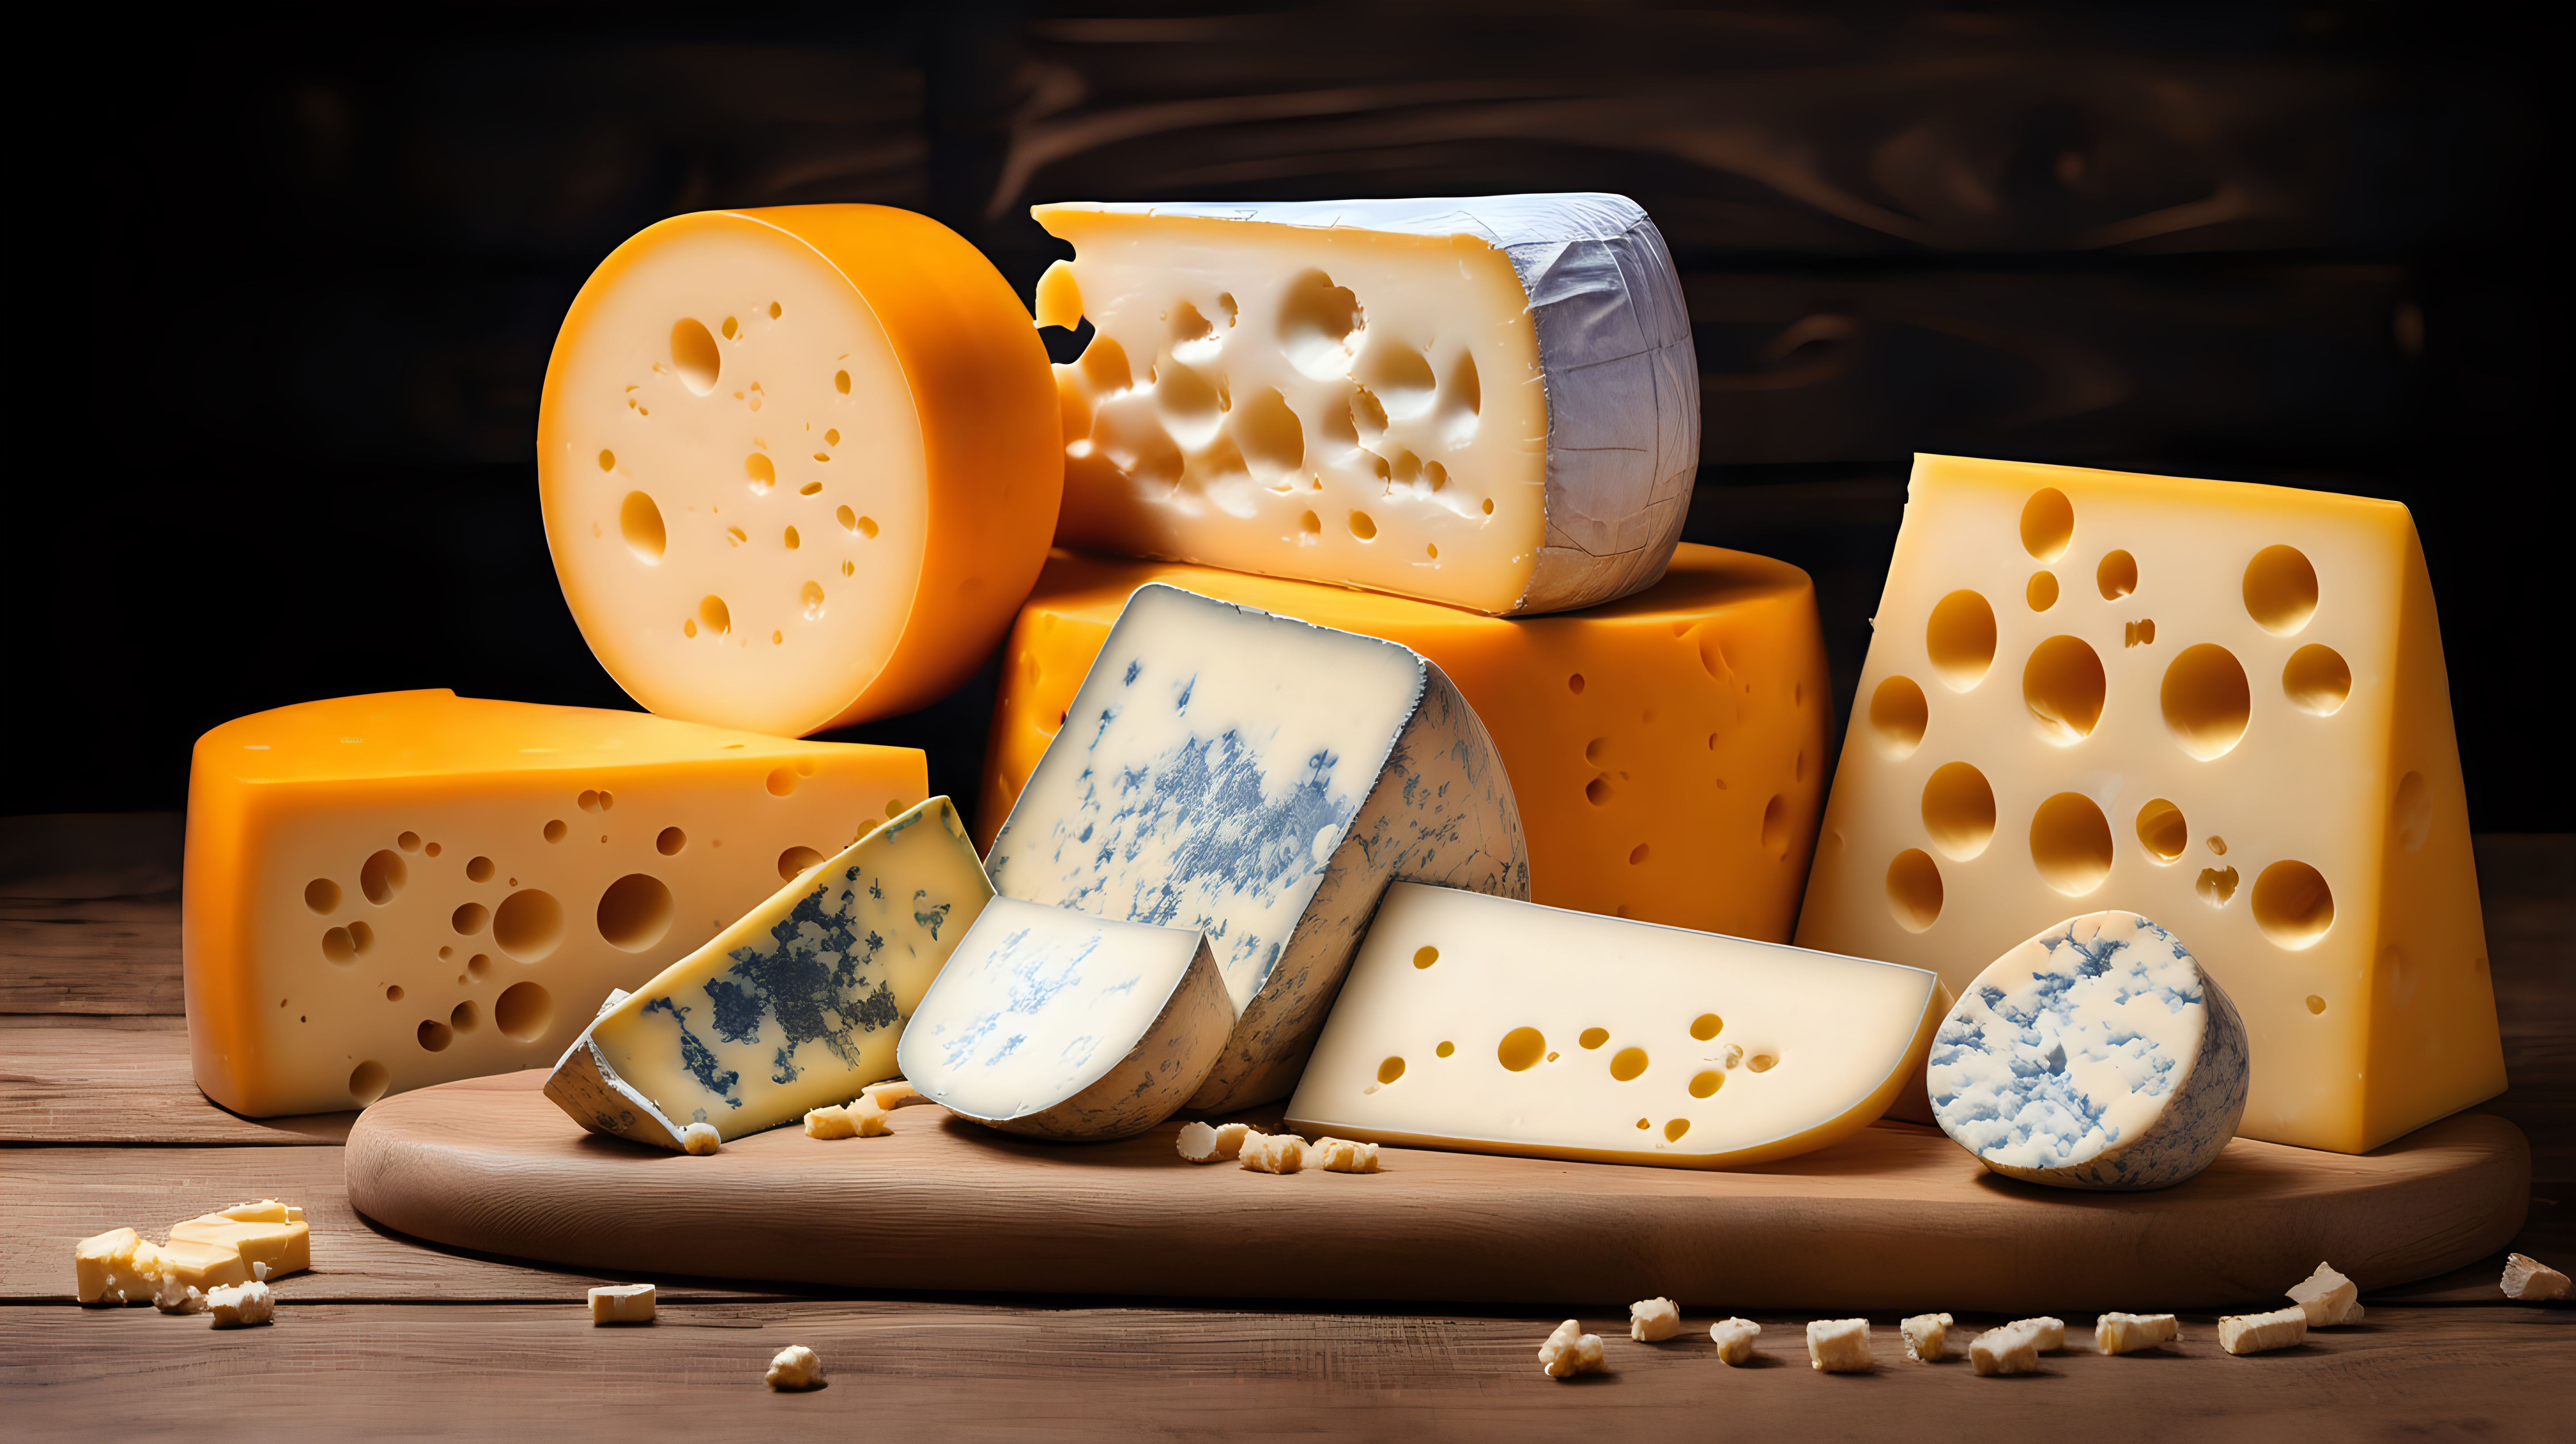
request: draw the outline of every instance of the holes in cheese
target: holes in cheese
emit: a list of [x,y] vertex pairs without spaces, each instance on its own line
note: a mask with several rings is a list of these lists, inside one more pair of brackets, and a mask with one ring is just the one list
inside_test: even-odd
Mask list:
[[[1286,1113],[1295,1132],[1526,1155],[1702,1167],[1739,1166],[1825,1146],[1874,1120],[1920,1066],[1949,998],[1933,975],[1919,970],[1542,907],[1459,890],[1400,883],[1390,887]],[[1401,1087],[1383,1086],[1380,1064],[1445,1038],[1496,1039],[1492,1051],[1464,1046],[1438,1066],[1405,1072]],[[1763,1040],[1744,1068],[1726,1076],[1744,1050],[1694,1026],[1717,1015],[1677,1011],[1671,999],[1698,995],[1720,1003],[1726,1029]],[[1410,968],[1412,952],[1430,941],[1477,959],[1474,971]],[[1592,1034],[1603,1031],[1617,1048],[1549,1056],[1546,1038]],[[1564,959],[1616,955],[1619,967],[1567,971]]]
[[[2493,1094],[2503,1082],[2453,738],[2438,656],[2404,642],[2437,629],[2420,547],[2404,508],[2364,498],[2020,464],[1920,457],[1859,695],[1874,699],[1841,759],[1826,823],[1842,844],[1819,853],[1797,932],[1803,945],[1938,967],[1955,989],[2007,949],[2064,916],[2068,899],[2192,922],[2195,945],[2226,963],[2230,990],[2266,1051],[2244,1118],[2249,1137],[2358,1152]],[[2028,842],[1958,862],[1934,775],[1955,762],[1974,767],[1991,785],[1997,831]],[[1962,599],[2027,585],[2036,558],[2066,583],[2050,609],[1979,613]],[[1984,632],[1958,623],[1994,615],[1994,661],[2019,661],[2023,687],[1967,684]],[[1920,717],[1876,697],[1909,699],[1907,682],[1928,693]],[[2318,982],[2336,977],[2368,992],[2346,1003]],[[1923,881],[1937,858],[1943,896],[1934,914]],[[2090,589],[2066,579],[2089,567]]]
[[[1659,575],[1676,539],[1697,456],[1698,410],[1686,310],[1658,233],[1633,203],[1609,196],[1520,196],[1437,202],[1337,202],[1283,207],[1047,204],[1032,214],[1078,249],[1040,282],[1041,324],[1090,320],[1095,334],[1079,361],[1056,369],[1067,466],[1062,542],[1390,591],[1495,614],[1575,609],[1636,591]],[[1484,392],[1488,374],[1540,381]],[[1309,524],[1326,517],[1351,517],[1348,528]]]
[[[550,545],[576,621],[608,672],[643,705],[661,713],[787,736],[910,709],[950,689],[999,636],[1011,605],[1042,562],[1061,485],[1060,429],[1043,351],[1009,285],[963,240],[920,215],[870,206],[816,206],[675,216],[632,237],[601,264],[571,306],[548,371],[539,414],[540,487]],[[782,551],[811,562],[805,574],[779,566]],[[816,576],[840,579],[826,608]]]

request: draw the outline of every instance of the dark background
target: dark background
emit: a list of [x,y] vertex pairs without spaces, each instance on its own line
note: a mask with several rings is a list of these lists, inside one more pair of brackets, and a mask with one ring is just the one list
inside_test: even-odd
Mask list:
[[[558,703],[631,706],[585,650],[559,597],[539,525],[531,434],[547,351],[570,297],[608,249],[660,216],[712,207],[862,200],[925,210],[971,237],[1026,294],[1058,247],[1025,216],[1033,200],[1416,195],[1571,189],[1625,191],[1655,215],[1686,278],[1702,369],[1707,439],[1688,537],[1783,556],[1815,575],[1846,714],[1915,449],[2265,481],[2397,498],[2413,508],[2437,584],[2474,824],[2490,832],[2576,828],[2561,706],[2567,508],[2543,338],[2562,333],[2553,232],[2563,108],[2539,103],[2546,43],[2506,9],[2327,5],[2121,12],[1908,7],[1383,4],[1260,9],[947,4],[717,9],[571,6],[86,17],[91,43],[42,63],[73,89],[23,114],[18,329],[22,449],[6,529],[18,661],[3,813],[180,808],[192,738],[230,716],[319,696],[413,686]],[[931,711],[837,735],[931,747],[934,788],[974,799],[991,670]]]

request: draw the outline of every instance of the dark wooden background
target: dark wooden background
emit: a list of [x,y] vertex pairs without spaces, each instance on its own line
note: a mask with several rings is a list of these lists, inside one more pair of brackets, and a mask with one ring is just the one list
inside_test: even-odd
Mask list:
[[[2561,227],[2548,209],[2563,109],[2539,101],[2546,44],[2504,9],[2333,4],[2142,10],[1408,3],[1239,8],[946,5],[579,6],[77,15],[20,109],[18,393],[8,546],[15,676],[5,813],[177,809],[193,736],[231,715],[318,696],[404,686],[603,706],[629,705],[584,649],[560,600],[538,524],[531,433],[546,353],[571,294],[610,247],[662,215],[719,206],[862,200],[922,209],[968,234],[1025,293],[1057,248],[1024,214],[1037,199],[1414,195],[1577,188],[1626,191],[1657,217],[1686,276],[1703,374],[1707,442],[1689,536],[1787,557],[1816,575],[1845,710],[1898,518],[1907,454],[1917,448],[2259,480],[2396,497],[2415,509],[2438,588],[2476,828],[2487,833],[2576,827],[2554,685],[2566,467],[2554,443]],[[971,806],[991,673],[943,705],[850,734],[931,746],[934,784]]]

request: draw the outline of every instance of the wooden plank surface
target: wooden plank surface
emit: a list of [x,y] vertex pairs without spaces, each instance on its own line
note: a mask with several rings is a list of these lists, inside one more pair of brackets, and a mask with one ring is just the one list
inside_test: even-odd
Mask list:
[[149,895],[55,900],[0,895],[0,1014],[180,1014],[185,1012],[176,889]]
[[[2576,1345],[2576,1312],[2538,1308],[2375,1311],[2367,1327],[2318,1333],[2296,1350],[2238,1359],[2218,1352],[2208,1318],[2192,1317],[2173,1351],[2111,1358],[2070,1350],[2019,1378],[1975,1378],[1966,1362],[1908,1363],[1887,1319],[1874,1321],[1875,1371],[1831,1376],[1805,1368],[1801,1315],[1762,1315],[1761,1367],[1719,1365],[1699,1316],[1666,1344],[1635,1344],[1605,1315],[1583,1319],[1603,1336],[1613,1372],[1596,1380],[1548,1381],[1534,1360],[1552,1317],[982,1306],[926,1301],[673,1306],[650,1328],[593,1329],[576,1307],[286,1305],[269,1328],[229,1333],[143,1311],[0,1310],[0,1386],[15,1426],[37,1437],[111,1437],[152,1429],[274,1438],[517,1435],[864,1438],[1334,1436],[1415,1440],[1620,1435],[1769,1439],[2054,1437],[2148,1419],[2159,1436],[2220,1427],[2225,1437],[2349,1442],[2426,1436],[2538,1440],[2561,1428]],[[759,1378],[769,1356],[791,1342],[817,1350],[832,1382],[812,1395],[773,1395]]]
[[25,1144],[147,1143],[281,1145],[344,1141],[357,1115],[356,1111],[269,1119],[246,1119],[210,1103],[194,1084],[183,1020],[153,1019],[158,1026],[134,1028],[0,1028],[0,1143]]

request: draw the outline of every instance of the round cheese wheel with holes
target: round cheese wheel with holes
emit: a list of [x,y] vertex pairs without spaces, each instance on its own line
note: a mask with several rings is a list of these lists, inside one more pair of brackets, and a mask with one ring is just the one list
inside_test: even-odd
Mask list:
[[539,421],[540,488],[549,543],[564,592],[586,640],[617,683],[653,713],[781,735],[798,735],[916,709],[958,685],[999,640],[1045,559],[1062,492],[1062,449],[1055,387],[1042,344],[1014,290],[967,241],[936,222],[903,210],[852,203],[688,214],[655,223],[617,248],[586,282],[569,311],[547,369]]

